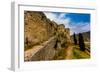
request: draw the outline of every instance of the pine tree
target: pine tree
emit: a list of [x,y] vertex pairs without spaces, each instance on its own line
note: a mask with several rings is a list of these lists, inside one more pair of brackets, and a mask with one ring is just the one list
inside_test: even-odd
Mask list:
[[79,33],[79,46],[81,51],[85,51],[85,46],[83,37],[81,33]]
[[74,44],[77,45],[77,41],[75,33],[74,34],[73,36],[74,40]]

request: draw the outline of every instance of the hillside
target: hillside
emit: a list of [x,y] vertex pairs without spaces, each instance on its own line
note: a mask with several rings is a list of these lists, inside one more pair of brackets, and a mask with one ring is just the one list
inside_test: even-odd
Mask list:
[[90,37],[91,39],[90,35],[90,31],[82,33],[83,36],[85,41],[90,42]]
[[35,45],[37,44],[41,44],[42,42],[47,40],[52,36],[53,36],[57,27],[57,24],[53,22],[52,22],[48,19],[46,17],[44,14],[45,13],[39,12],[25,11],[24,16],[24,22],[25,20],[24,25],[25,23],[24,29],[25,27],[24,31],[25,35],[24,34],[25,44],[25,49],[30,48]]
[[[77,54],[75,50],[75,49],[79,52],[80,52],[80,50],[76,48],[80,48],[72,43],[72,38],[70,36],[70,30],[69,28],[65,28],[65,25],[63,24],[58,24],[54,21],[52,21],[48,18],[46,16],[43,12],[33,11],[24,11],[24,60],[27,61],[32,61],[49,60],[58,60],[69,59],[73,59],[73,57],[77,59],[78,57],[74,55],[74,50],[76,55]],[[88,37],[88,33],[84,33],[84,36]],[[91,56],[87,56],[87,55],[83,58],[88,58]],[[83,52],[83,53],[87,54],[84,52]],[[87,37],[86,39],[88,40]],[[81,53],[77,53],[79,54]]]

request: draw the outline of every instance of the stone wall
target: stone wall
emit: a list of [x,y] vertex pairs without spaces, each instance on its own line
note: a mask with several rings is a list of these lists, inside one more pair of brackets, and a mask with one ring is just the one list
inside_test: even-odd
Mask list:
[[[56,37],[53,37],[51,38],[47,41],[45,42],[41,45],[39,46],[41,47],[36,50],[36,48],[33,49],[32,51],[33,51],[31,55],[29,56],[31,57],[25,58],[26,60],[24,61],[35,61],[46,60],[50,60],[54,57],[56,53],[56,49],[54,48],[56,43]],[[27,54],[27,56],[28,56],[28,55]]]
[[25,39],[24,44],[24,61],[33,61],[48,60],[53,60],[53,58],[58,51],[64,48],[66,48],[71,44],[70,33],[70,29],[64,27],[66,26],[63,24],[58,24],[54,21],[52,21],[46,17],[44,13],[43,12],[31,11],[25,11],[24,14],[24,41]]

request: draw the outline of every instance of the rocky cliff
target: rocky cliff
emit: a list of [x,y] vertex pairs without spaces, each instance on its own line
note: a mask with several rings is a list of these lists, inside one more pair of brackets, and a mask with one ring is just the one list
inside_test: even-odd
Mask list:
[[57,27],[57,24],[53,22],[52,22],[48,19],[46,17],[44,14],[45,13],[40,12],[26,11],[25,11],[24,15],[24,19],[25,23],[24,21],[25,27],[24,26],[25,30],[24,28],[25,36],[25,48],[30,48],[35,45],[38,44],[42,43],[42,42],[47,40],[56,33],[55,32],[55,31]]
[[43,43],[45,41],[46,41],[51,37],[55,35],[57,35],[57,38],[59,42],[63,45],[65,44],[63,43],[70,42],[69,29],[66,29],[64,25],[62,24],[57,24],[56,22],[52,21],[51,21],[47,18],[43,12],[31,11],[25,11],[24,14],[24,25],[25,23],[24,30],[24,35],[25,33],[24,37],[25,49],[30,48],[35,45],[37,45]]
[[[49,38],[55,37],[55,41],[51,40],[49,44],[44,44],[44,46],[47,45],[46,48],[38,48],[42,50],[37,51],[35,55],[32,58],[32,60],[41,60],[41,58],[40,58],[36,56],[40,56],[43,57],[42,59],[44,60],[43,58],[44,58],[44,55],[45,55],[49,52],[50,53],[46,56],[45,60],[46,60],[49,59],[49,56],[51,60],[51,58],[52,58],[56,55],[51,56],[53,57],[50,56],[51,54],[56,54],[52,52],[56,51],[56,52],[58,51],[62,49],[62,48],[66,48],[71,45],[70,34],[70,30],[67,28],[65,28],[64,24],[57,24],[56,22],[52,21],[46,17],[44,13],[43,12],[31,11],[25,11],[24,14],[24,47],[25,51],[26,51],[33,48],[34,46],[38,46],[43,44],[45,42],[49,42],[47,41],[51,39]],[[55,44],[53,45],[51,47],[51,44]],[[26,58],[29,56],[25,56]]]

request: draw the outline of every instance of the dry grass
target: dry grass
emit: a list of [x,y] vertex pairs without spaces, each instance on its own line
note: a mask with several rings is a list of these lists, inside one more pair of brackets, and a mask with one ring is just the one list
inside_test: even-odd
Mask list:
[[61,50],[55,55],[53,59],[56,60],[62,60],[66,58],[66,49],[63,49]]
[[75,46],[73,52],[73,59],[89,59],[90,57],[90,55],[86,53],[88,52],[84,51],[80,51],[78,46]]

